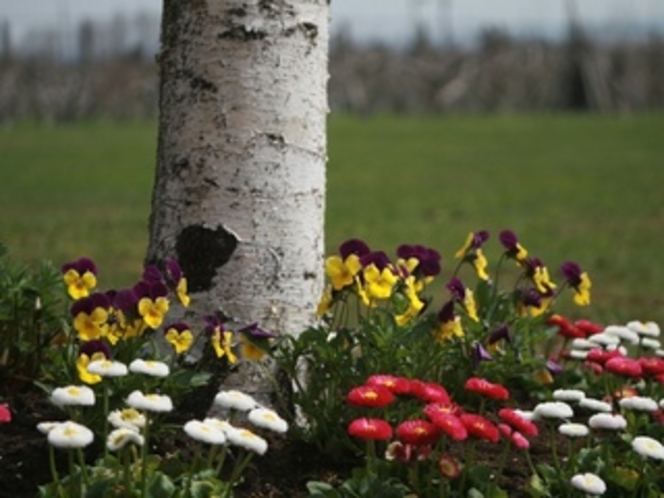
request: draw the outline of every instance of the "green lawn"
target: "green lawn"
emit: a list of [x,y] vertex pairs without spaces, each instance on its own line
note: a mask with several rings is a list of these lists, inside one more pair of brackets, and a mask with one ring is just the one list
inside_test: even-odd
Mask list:
[[[492,264],[500,251],[496,234],[506,227],[516,232],[531,254],[542,258],[556,280],[560,263],[574,259],[592,274],[594,304],[586,310],[565,309],[603,321],[654,320],[664,324],[664,266],[660,262],[664,247],[664,142],[661,138],[664,115],[623,117],[555,115],[547,116],[452,116],[439,118],[387,117],[365,119],[335,116],[330,121],[326,242],[330,252],[348,237],[363,237],[372,247],[392,253],[399,242],[422,243],[440,249],[448,276],[454,265],[453,254],[471,230],[487,229],[493,234],[486,250]],[[156,144],[155,123],[121,124],[80,124],[53,128],[25,125],[0,131],[0,240],[8,246],[13,257],[19,260],[49,259],[58,264],[86,254],[99,262],[103,287],[129,284],[138,277],[147,241],[147,228]]]

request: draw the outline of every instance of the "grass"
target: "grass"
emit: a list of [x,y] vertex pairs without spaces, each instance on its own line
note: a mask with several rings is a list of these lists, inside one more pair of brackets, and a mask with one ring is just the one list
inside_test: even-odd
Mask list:
[[[436,247],[444,256],[444,271],[453,269],[453,255],[470,231],[487,229],[493,236],[486,246],[491,265],[500,251],[496,236],[501,229],[513,229],[532,254],[542,258],[556,280],[561,262],[574,259],[591,273],[594,304],[584,311],[565,306],[563,310],[602,321],[655,320],[664,325],[664,265],[659,264],[664,244],[664,205],[662,199],[664,143],[661,139],[664,115],[617,117],[581,115],[521,116],[453,116],[436,118],[384,117],[363,119],[335,115],[330,121],[326,238],[329,252],[335,251],[339,243],[350,237],[364,238],[372,247],[392,254],[399,243],[420,243]],[[139,276],[146,244],[156,144],[155,123],[112,124],[98,123],[49,128],[26,125],[0,131],[0,240],[8,246],[13,257],[23,262],[49,258],[57,264],[88,254],[99,263],[103,287],[129,285]]]

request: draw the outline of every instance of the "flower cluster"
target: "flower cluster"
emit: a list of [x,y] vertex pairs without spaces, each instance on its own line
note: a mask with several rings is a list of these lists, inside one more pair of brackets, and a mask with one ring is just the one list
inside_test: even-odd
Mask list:
[[[154,467],[156,461],[161,461],[157,455],[149,455],[151,429],[158,415],[173,411],[173,402],[168,395],[134,390],[126,398],[124,407],[109,411],[106,402],[101,407],[107,424],[104,431],[106,457],[90,468],[83,460],[81,450],[93,443],[95,435],[93,430],[75,420],[79,409],[98,406],[95,392],[86,385],[71,385],[54,389],[51,394],[52,403],[69,412],[70,420],[40,423],[37,428],[47,436],[51,453],[56,448],[78,453],[81,480],[73,478],[78,472],[70,458],[69,476],[61,481],[51,456],[54,494],[59,495],[66,489],[70,496],[83,496],[89,488],[103,481],[108,485],[122,483],[126,495],[151,496],[156,482],[163,486],[166,473]],[[235,426],[228,420],[216,417],[209,417],[202,420],[190,420],[183,425],[184,432],[197,443],[209,446],[206,459],[199,458],[203,448],[199,447],[191,465],[173,482],[180,482],[185,494],[191,493],[193,475],[205,475],[209,488],[228,494],[255,453],[262,456],[268,449],[267,440],[257,433],[243,426]],[[238,391],[220,391],[215,398],[215,404],[222,409],[247,413],[247,420],[258,429],[283,434],[288,430],[288,423],[274,411],[260,405],[250,396]],[[118,361],[96,360],[88,365],[89,371],[105,378],[123,377],[131,373],[162,378],[169,375],[168,367],[165,363],[136,360],[128,367]],[[222,481],[219,476],[228,452],[233,452],[233,467],[228,480]],[[116,453],[121,469],[116,472],[111,471],[114,460],[107,453]],[[206,462],[207,468],[199,468],[202,461]],[[217,451],[217,447],[223,447],[222,452]]]
[[[500,404],[510,399],[510,393],[504,386],[479,377],[470,377],[464,384],[465,391],[479,400],[481,408],[477,411],[471,411],[453,400],[446,388],[439,383],[382,374],[370,376],[363,385],[355,387],[348,392],[346,399],[350,406],[375,412],[375,416],[364,416],[353,419],[348,426],[348,434],[371,443],[367,448],[367,468],[370,472],[378,465],[373,460],[378,459],[373,447],[375,441],[389,441],[384,458],[398,466],[391,469],[398,474],[398,467],[408,467],[414,465],[428,467],[427,479],[409,480],[410,489],[418,495],[429,496],[436,482],[441,482],[444,488],[452,488],[453,480],[465,472],[471,477],[479,464],[474,458],[474,444],[497,444],[503,439],[507,450],[510,446],[519,451],[529,450],[531,439],[540,434],[537,425],[524,416],[517,410]],[[465,441],[470,445],[464,461],[459,460],[458,443]],[[485,410],[486,405],[491,405],[493,409]]]

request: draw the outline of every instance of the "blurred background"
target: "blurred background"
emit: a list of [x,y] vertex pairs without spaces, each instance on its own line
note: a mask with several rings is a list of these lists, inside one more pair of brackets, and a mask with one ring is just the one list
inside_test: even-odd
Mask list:
[[[664,100],[664,3],[660,0],[364,0],[332,0],[332,25],[330,102],[332,109],[361,113],[392,112],[505,111],[575,109],[631,111],[663,106]],[[156,74],[154,60],[159,41],[160,2],[156,0],[121,0],[94,2],[83,0],[0,0],[0,58],[4,67],[0,93],[0,122],[22,119],[61,121],[95,117],[128,118],[156,116]]]
[[[329,154],[325,240],[330,254],[346,239],[357,236],[391,255],[400,243],[428,244],[442,252],[446,275],[456,265],[453,256],[470,231],[488,229],[493,236],[485,251],[493,264],[502,250],[496,240],[499,230],[513,229],[532,254],[546,263],[554,280],[560,280],[559,265],[566,260],[576,260],[594,279],[592,309],[575,309],[566,298],[562,310],[573,316],[623,322],[633,319],[664,321],[664,265],[659,264],[664,247],[664,166],[664,0],[332,0],[328,134]],[[85,255],[98,262],[103,287],[131,284],[140,274],[145,250],[156,151],[158,80],[155,58],[159,45],[161,1],[155,0],[0,0],[0,240],[18,261],[50,260],[58,265]]]

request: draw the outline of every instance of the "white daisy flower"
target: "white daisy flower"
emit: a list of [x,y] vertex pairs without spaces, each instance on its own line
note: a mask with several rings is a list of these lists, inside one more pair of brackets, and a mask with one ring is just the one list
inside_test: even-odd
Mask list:
[[569,346],[573,349],[581,349],[581,350],[594,348],[598,345],[584,338],[574,338]]
[[576,389],[556,389],[553,393],[553,398],[558,401],[574,402],[577,401],[577,402],[585,398],[586,396],[584,392],[580,390]]
[[86,386],[81,386],[69,385],[71,386],[55,388],[51,394],[51,402],[59,407],[66,406],[92,406],[95,402],[95,395],[93,390]]
[[654,352],[655,356],[659,357],[664,358],[664,349],[658,349]]
[[603,332],[605,334],[612,335],[617,337],[621,340],[633,345],[638,344],[639,340],[639,335],[628,327],[627,326],[611,325],[605,328]]
[[118,377],[125,376],[129,373],[126,365],[120,362],[106,359],[91,361],[87,366],[88,372],[94,375],[98,375],[102,377]]
[[610,413],[612,410],[612,406],[608,403],[597,399],[591,398],[585,398],[579,401],[579,406],[583,408],[598,412]]
[[226,435],[217,425],[205,423],[199,420],[190,420],[183,427],[184,431],[193,439],[212,445],[220,445],[226,443]]
[[630,410],[649,412],[653,412],[659,409],[658,403],[651,398],[639,396],[634,396],[630,397],[627,397],[620,399],[619,404],[622,408]]
[[643,337],[641,340],[641,346],[644,348],[649,349],[656,350],[661,348],[661,343],[658,339],[654,339],[649,337]]
[[221,391],[215,396],[214,403],[222,408],[231,409],[235,409],[241,411],[248,411],[254,408],[258,405],[254,398],[238,390],[229,390],[227,391]]
[[558,432],[563,435],[570,437],[583,437],[588,435],[590,431],[586,425],[579,423],[563,423],[558,428]]
[[645,457],[660,460],[664,460],[664,445],[658,441],[648,436],[638,436],[633,439],[631,444],[634,451]]
[[170,368],[166,363],[159,361],[136,359],[130,363],[129,370],[134,373],[138,373],[161,378],[168,376],[170,373]]
[[532,421],[536,420],[535,413],[531,410],[527,410],[515,409],[514,412],[526,420],[531,421]]
[[614,335],[609,334],[605,333],[601,333],[590,336],[588,339],[592,343],[603,346],[618,345],[620,342],[620,338]]
[[143,394],[140,390],[135,390],[130,394],[126,400],[126,402],[129,406],[138,410],[142,410],[152,412],[169,412],[174,408],[170,397],[166,395],[152,394]]
[[534,411],[534,415],[536,419],[547,418],[567,419],[572,417],[574,415],[572,407],[568,404],[562,401],[553,401],[551,402],[542,402],[535,406]]
[[278,415],[275,411],[265,408],[255,408],[248,413],[248,420],[253,424],[258,427],[264,428],[279,433],[286,433],[288,429],[288,423]]
[[641,336],[658,337],[660,336],[660,328],[656,322],[650,321],[646,322],[634,321],[630,321],[626,326]]
[[232,444],[254,452],[262,456],[267,450],[267,441],[249,430],[240,428],[229,432],[226,434],[228,441]]
[[590,417],[587,424],[593,429],[619,430],[623,429],[627,426],[627,422],[623,415],[606,413],[597,413]]
[[85,426],[72,421],[67,421],[58,424],[51,428],[47,435],[48,441],[53,447],[68,449],[74,449],[83,448],[91,443],[94,438],[93,432]]
[[571,359],[581,360],[585,360],[588,354],[588,350],[576,349],[571,349],[568,354]]
[[42,422],[37,424],[37,429],[43,434],[48,434],[53,428],[62,423],[63,422],[55,421],[45,421],[47,422]]
[[120,409],[110,412],[107,418],[108,422],[117,428],[124,428],[136,431],[145,427],[146,419],[145,421],[145,416],[133,408],[127,408],[125,409]]
[[106,444],[108,449],[111,451],[117,451],[123,448],[129,444],[134,444],[141,447],[144,443],[144,438],[135,429],[123,428],[119,428],[114,430],[108,435]]
[[598,475],[591,473],[586,473],[582,474],[578,474],[572,477],[570,483],[576,488],[588,494],[598,496],[604,494],[607,488],[605,483]]
[[203,420],[204,423],[211,425],[217,428],[226,434],[227,432],[238,429],[228,422],[224,420],[219,419],[215,417],[208,417]]

